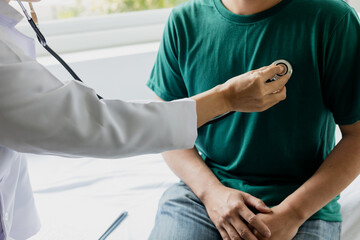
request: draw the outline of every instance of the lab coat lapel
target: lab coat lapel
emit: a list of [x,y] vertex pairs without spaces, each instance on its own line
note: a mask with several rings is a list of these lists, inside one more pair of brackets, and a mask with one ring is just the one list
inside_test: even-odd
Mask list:
[[6,21],[6,24],[11,27],[15,26],[18,23],[23,19],[23,17],[17,10],[12,7],[4,0],[0,0],[0,21]]

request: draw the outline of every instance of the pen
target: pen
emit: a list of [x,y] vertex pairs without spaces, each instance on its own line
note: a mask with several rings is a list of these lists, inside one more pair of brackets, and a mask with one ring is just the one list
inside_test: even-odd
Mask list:
[[121,214],[114,222],[106,231],[99,239],[100,240],[104,240],[114,231],[127,216],[128,214],[128,212],[124,211],[126,212],[122,212]]

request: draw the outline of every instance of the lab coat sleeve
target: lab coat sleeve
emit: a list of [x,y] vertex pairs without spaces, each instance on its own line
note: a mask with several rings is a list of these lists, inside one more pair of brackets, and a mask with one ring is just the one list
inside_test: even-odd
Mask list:
[[171,102],[150,102],[146,103],[128,102],[117,100],[99,100],[93,90],[78,82],[72,81],[65,84],[59,81],[40,64],[33,60],[21,61],[9,60],[9,63],[0,63],[0,144],[20,152],[43,154],[52,154],[66,156],[82,156],[108,158],[116,158],[141,154],[162,152],[166,150],[191,148],[194,144],[197,135],[196,118],[196,103],[190,99]]

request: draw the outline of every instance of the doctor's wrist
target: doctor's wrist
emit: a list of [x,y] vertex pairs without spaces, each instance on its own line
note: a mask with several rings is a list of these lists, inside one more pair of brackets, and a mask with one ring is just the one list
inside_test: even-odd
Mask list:
[[230,96],[229,92],[231,91],[229,87],[230,86],[224,85],[226,84],[222,84],[217,86],[212,89],[218,96],[218,101],[222,103],[218,106],[221,106],[220,110],[221,114],[223,114],[235,110],[232,103],[233,100],[228,96]]
[[235,76],[235,78],[230,79],[224,83],[214,88],[215,89],[219,92],[222,98],[222,100],[226,109],[225,113],[227,112],[238,111],[241,106],[244,102],[243,101],[242,91],[243,91],[245,87],[240,85]]
[[190,98],[196,101],[196,107],[198,119],[198,127],[199,127],[206,123],[215,117],[231,111],[227,100],[225,94],[226,89],[221,84],[203,93],[196,95]]

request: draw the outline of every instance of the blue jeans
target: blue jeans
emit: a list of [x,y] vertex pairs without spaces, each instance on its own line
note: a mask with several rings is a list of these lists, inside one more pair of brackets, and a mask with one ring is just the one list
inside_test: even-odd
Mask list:
[[[159,204],[155,225],[149,238],[151,240],[222,240],[222,239],[218,231],[210,219],[203,204],[191,190],[190,188],[183,183],[177,183],[168,189],[163,195]],[[308,220],[300,227],[298,233],[293,240],[339,240],[341,231],[341,222],[329,222],[321,220]]]

